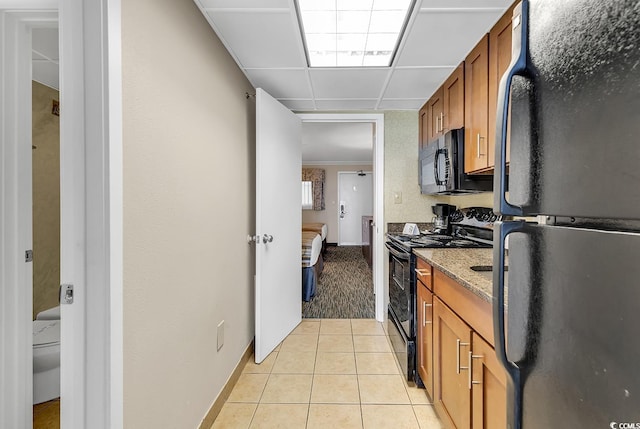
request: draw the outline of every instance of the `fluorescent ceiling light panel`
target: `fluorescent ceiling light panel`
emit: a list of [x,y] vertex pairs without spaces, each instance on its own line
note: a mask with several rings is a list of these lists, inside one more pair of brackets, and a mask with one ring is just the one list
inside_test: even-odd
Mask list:
[[345,67],[390,66],[401,33],[408,18],[413,0],[297,0],[310,67]]

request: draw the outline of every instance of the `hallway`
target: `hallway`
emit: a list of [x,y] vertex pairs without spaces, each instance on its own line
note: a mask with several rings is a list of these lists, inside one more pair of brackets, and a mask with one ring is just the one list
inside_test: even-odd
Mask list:
[[318,428],[403,429],[440,429],[441,425],[423,389],[408,386],[403,380],[385,335],[383,324],[371,319],[305,319],[260,366],[249,361],[212,428],[264,428],[309,429]]

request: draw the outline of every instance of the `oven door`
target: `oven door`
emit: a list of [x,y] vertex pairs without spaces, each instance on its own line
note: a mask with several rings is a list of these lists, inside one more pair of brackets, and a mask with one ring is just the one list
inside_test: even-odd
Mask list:
[[399,248],[390,242],[386,242],[386,246],[389,251],[389,305],[402,329],[405,337],[410,340],[415,339],[415,329],[413,305],[414,302],[411,284],[412,284],[413,260],[412,254]]

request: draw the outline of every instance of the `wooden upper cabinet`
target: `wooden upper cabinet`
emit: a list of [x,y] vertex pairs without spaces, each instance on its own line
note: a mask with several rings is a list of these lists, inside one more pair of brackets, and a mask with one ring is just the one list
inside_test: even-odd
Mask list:
[[465,172],[470,173],[489,168],[488,155],[488,102],[489,62],[489,36],[485,35],[465,59],[465,145]]
[[425,147],[429,141],[428,135],[429,131],[428,120],[429,119],[428,114],[428,103],[424,103],[426,104],[420,109],[419,114],[419,150]]
[[443,86],[443,130],[447,131],[464,127],[464,63],[461,63],[454,71],[445,82]]
[[443,134],[444,110],[443,87],[440,87],[427,102],[428,116],[427,122],[428,130],[428,142],[433,141]]
[[[488,155],[490,159],[490,164],[493,165],[495,157],[495,149],[499,144],[495,141],[496,137],[497,118],[496,115],[498,91],[500,82],[503,75],[506,71],[511,61],[512,47],[512,23],[513,7],[511,7],[494,26],[489,33],[489,114],[488,118],[489,128],[488,134],[489,148]],[[507,155],[509,155],[509,131],[507,134]],[[510,128],[508,124],[508,132]]]
[[474,332],[472,336],[472,408],[473,412],[472,423],[472,429],[506,429],[507,394],[506,383],[506,374],[497,357],[493,348],[478,335]]

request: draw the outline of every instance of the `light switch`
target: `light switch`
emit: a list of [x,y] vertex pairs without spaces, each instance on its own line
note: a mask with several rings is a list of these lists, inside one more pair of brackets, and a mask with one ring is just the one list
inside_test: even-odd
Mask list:
[[402,193],[401,191],[397,191],[395,192],[394,193],[394,204],[401,204],[402,202]]

